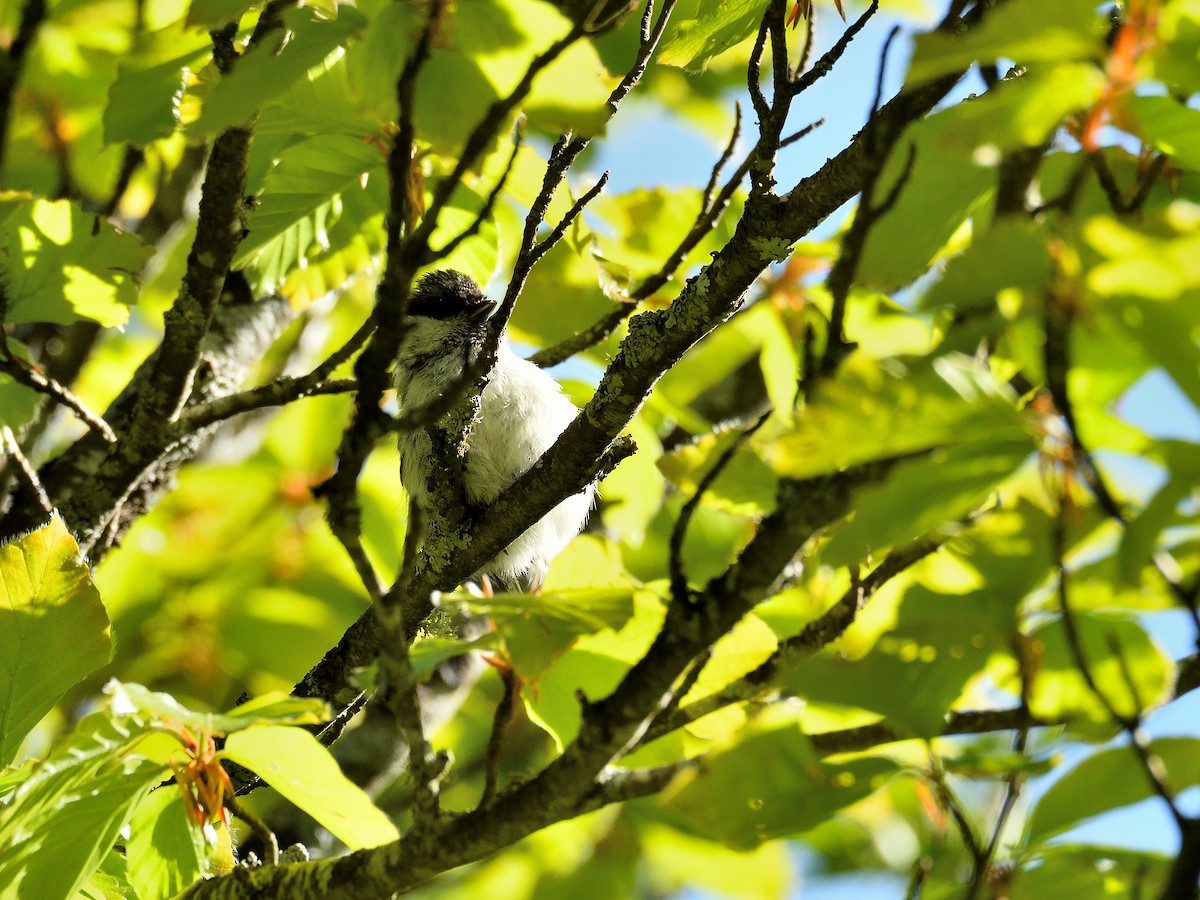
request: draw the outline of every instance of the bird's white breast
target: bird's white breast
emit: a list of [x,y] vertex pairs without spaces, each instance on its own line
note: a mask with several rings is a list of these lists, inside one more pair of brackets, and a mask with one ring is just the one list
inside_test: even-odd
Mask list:
[[[501,345],[494,370],[481,397],[481,410],[469,434],[465,470],[465,485],[470,502],[484,504],[494,501],[541,457],[578,413],[574,405],[566,398],[556,380],[537,366],[516,356],[506,344]],[[593,504],[594,490],[590,488],[565,500],[527,530],[480,571],[509,581],[530,576],[540,580],[551,560],[579,533]],[[465,361],[460,353],[420,360],[401,352],[397,391],[402,411],[426,406],[452,387],[462,374]],[[432,472],[430,440],[422,429],[403,432],[400,438],[401,480],[407,491],[421,504],[429,501],[428,483],[437,474]],[[424,334],[416,346],[435,347],[434,335]],[[431,322],[430,328],[450,327],[444,323]]]

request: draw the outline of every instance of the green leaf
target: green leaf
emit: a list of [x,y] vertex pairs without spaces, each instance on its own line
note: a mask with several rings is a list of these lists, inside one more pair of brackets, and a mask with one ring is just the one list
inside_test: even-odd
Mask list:
[[638,590],[634,597],[634,615],[618,631],[606,630],[581,637],[540,676],[536,691],[523,691],[522,696],[531,719],[551,735],[560,750],[577,735],[581,717],[578,695],[580,691],[591,700],[598,700],[611,693],[625,673],[649,649],[664,619],[665,608],[660,598],[650,590]]
[[[439,268],[449,268],[463,272],[482,285],[487,284],[494,273],[499,259],[498,237],[494,221],[484,220],[477,233],[464,241],[451,253],[434,264]],[[486,203],[486,197],[465,185],[459,185],[453,192],[448,205],[439,217],[437,226],[430,238],[431,246],[437,249],[443,247],[459,234],[471,226]]]
[[1152,892],[1165,881],[1173,859],[1165,854],[1114,847],[1083,845],[1056,845],[1044,848],[1014,874],[1011,885],[1011,900],[1076,900],[1080,898],[1126,898],[1135,897],[1147,890]]
[[[1079,642],[1093,680],[1119,715],[1132,717],[1151,709],[1168,699],[1174,680],[1174,665],[1136,622],[1119,615],[1076,612],[1073,617],[1080,636]],[[1030,636],[1040,644],[1030,700],[1030,708],[1034,715],[1052,720],[1073,717],[1100,723],[1110,723],[1109,713],[1090,691],[1078,667],[1060,619],[1037,628]]]
[[0,222],[0,277],[8,297],[7,323],[42,322],[69,324],[82,318],[91,319],[107,327],[125,324],[137,295],[137,277],[153,252],[134,235],[124,234],[97,217],[86,213],[68,201],[31,200],[17,203]]
[[473,640],[420,636],[410,648],[409,657],[413,680],[420,683],[428,679],[442,663],[475,650],[493,650],[498,644],[498,633],[490,632]]
[[[1041,842],[1092,817],[1136,803],[1155,794],[1138,753],[1127,745],[1097,751],[1051,785],[1034,807],[1028,823],[1028,837],[1031,842]],[[1154,739],[1147,748],[1151,757],[1156,759],[1173,796],[1200,783],[1200,740],[1179,737]],[[1104,790],[1097,790],[1097,785],[1104,785]]]
[[952,146],[969,104],[960,104],[932,115],[909,128],[892,152],[876,186],[873,202],[881,203],[905,171],[911,145],[914,154],[912,168],[895,205],[874,225],[865,245],[858,273],[862,282],[886,291],[908,284],[922,274],[968,218],[990,201],[994,188],[994,171],[981,161]]
[[832,765],[818,761],[800,725],[782,716],[765,715],[751,724],[733,745],[706,758],[704,765],[681,777],[668,791],[664,804],[669,811],[683,818],[694,831],[738,849],[751,849],[768,840],[800,834],[874,791],[895,769],[895,763],[881,759],[860,759]]
[[[33,389],[18,382],[8,375],[0,375],[0,424],[13,429],[15,433],[32,418],[43,396]],[[20,341],[10,337],[8,341],[8,348],[13,355],[23,361],[33,364],[28,350]]]
[[239,705],[228,712],[225,716],[248,721],[253,724],[270,723],[280,725],[298,725],[323,723],[330,720],[330,709],[326,702],[317,698],[295,697],[282,691],[276,691],[252,699]]
[[[779,478],[756,452],[744,448],[736,453],[705,493],[702,500],[705,504],[727,512],[746,515],[760,515],[773,509]],[[727,428],[705,436],[659,457],[658,466],[662,473],[688,496],[694,495],[701,481],[733,443],[738,441],[744,428]]]
[[259,4],[260,0],[191,0],[186,21],[189,27],[199,26],[208,29],[215,29],[237,20],[250,9]]
[[1051,261],[1042,228],[1014,217],[1006,217],[989,229],[976,232],[969,247],[947,263],[941,277],[922,298],[922,307],[927,309],[948,306],[963,310],[981,310],[993,307],[998,293],[1006,288],[1018,288],[1029,292],[1045,285],[1051,274]]
[[[327,249],[330,245],[327,229],[339,217],[343,194],[366,191],[363,183],[372,178],[386,180],[384,159],[377,148],[358,139],[337,135],[324,135],[304,140],[287,149],[267,175],[261,198],[250,219],[247,235],[240,245],[233,267],[253,266],[261,270],[265,259],[284,251],[287,255],[275,272],[275,280],[305,257],[313,247]],[[372,191],[373,196],[381,200],[380,191]],[[280,249],[272,248],[273,243],[281,244]]]
[[941,75],[966,69],[974,63],[990,63],[1002,58],[1012,60],[1022,65],[1043,61],[1103,58],[1106,54],[1102,42],[1103,24],[1096,14],[1096,4],[1088,0],[1059,0],[1051,5],[1034,0],[1013,0],[989,14],[982,24],[961,34],[940,30],[918,36],[907,80],[909,86]]
[[374,806],[366,794],[343,775],[327,749],[308,731],[297,727],[268,725],[250,728],[230,735],[221,755],[255,772],[283,796],[308,814],[350,848],[355,849],[378,846],[399,839],[396,828],[384,813]]
[[1022,596],[1009,591],[978,590],[959,596],[936,593],[920,585],[910,585],[904,593],[895,627],[881,636],[864,656],[852,660],[831,652],[789,660],[782,671],[780,685],[787,691],[815,703],[830,703],[869,710],[884,715],[892,725],[913,736],[933,736],[942,732],[947,712],[960,695],[971,677],[983,669],[992,653],[1005,648],[1005,637],[1014,629],[1014,609]]
[[1172,96],[1132,96],[1126,102],[1137,121],[1142,137],[1150,144],[1189,169],[1200,170],[1200,111],[1178,102]]
[[661,48],[658,57],[658,63],[692,70],[703,70],[714,57],[752,36],[756,32],[767,5],[765,0],[742,2],[735,0],[702,0],[698,14],[695,18],[679,21],[674,25],[670,34]]
[[953,109],[957,127],[946,135],[946,147],[958,148],[960,155],[968,155],[978,147],[985,146],[1004,151],[1039,145],[1072,113],[1088,108],[1098,100],[1107,83],[1104,74],[1093,64],[1080,62],[1035,68],[1018,77],[1006,79],[980,97],[968,101]]
[[1187,308],[1181,304],[1168,304],[1145,300],[1131,299],[1116,302],[1116,311],[1121,329],[1141,345],[1143,352],[1149,360],[1157,361],[1166,371],[1196,407],[1200,407],[1200,351],[1187,318]]
[[153,791],[138,804],[133,814],[125,847],[127,863],[127,878],[141,898],[173,897],[203,876],[207,848],[201,831],[189,821],[183,795],[175,784],[167,784]]
[[773,655],[779,645],[775,632],[761,619],[751,613],[745,617],[719,640],[713,647],[711,655],[693,686],[684,699],[684,705],[694,702],[716,693],[755,669]]
[[1128,296],[1163,301],[1175,300],[1187,289],[1200,285],[1200,229],[1191,217],[1184,218],[1180,234],[1165,238],[1160,234],[1131,227],[1109,216],[1095,216],[1084,224],[1084,236],[1089,244],[1108,259],[1095,266],[1088,274],[1088,286],[1101,295],[1112,297]]
[[509,657],[522,680],[533,683],[548,666],[580,636],[595,633],[607,628],[620,629],[633,614],[633,589],[627,585],[569,590],[544,590],[536,595],[502,594],[483,602],[471,603],[473,609],[492,618],[506,645]]
[[5,808],[0,824],[0,884],[8,889],[4,896],[47,898],[72,896],[88,879],[116,841],[119,829],[128,821],[136,805],[164,777],[165,767],[129,753],[131,746],[143,736],[136,723],[106,710],[92,714],[80,722],[73,735],[45,760],[35,766]]
[[131,144],[142,146],[173,134],[179,123],[179,103],[184,91],[188,72],[198,67],[200,61],[211,52],[211,42],[207,35],[174,26],[164,30],[136,35],[133,46],[120,65],[117,78],[110,87],[103,121],[105,142],[109,144]]
[[1167,454],[1168,480],[1133,518],[1128,521],[1122,535],[1118,555],[1120,575],[1127,585],[1138,585],[1143,568],[1150,560],[1163,529],[1175,515],[1178,504],[1190,495],[1200,480],[1200,447],[1184,441],[1161,442],[1160,446]]
[[363,31],[368,20],[352,6],[341,6],[337,19],[330,21],[315,15],[308,9],[289,9],[282,13],[287,39],[281,46],[279,41],[271,40],[250,50],[240,58],[232,73],[223,77],[202,97],[203,106],[199,118],[189,126],[188,133],[193,136],[216,134],[232,126],[247,124],[266,103],[283,95],[294,82],[319,65],[335,50],[344,46]]
[[850,357],[832,381],[823,383],[815,399],[797,420],[795,431],[776,440],[762,451],[774,470],[782,476],[800,479],[833,472],[864,463],[969,442],[984,434],[996,442],[1021,439],[1026,432],[1011,389],[989,371],[967,357],[953,354],[931,360],[916,360],[906,367],[896,359],[883,366],[859,353]]
[[854,517],[836,530],[821,554],[822,560],[836,566],[852,564],[866,559],[873,551],[910,542],[947,526],[954,526],[957,520],[978,507],[1001,482],[1016,472],[1036,449],[1032,436],[1028,434],[981,439],[946,449],[938,449],[926,457],[899,463],[882,483],[871,485],[856,495]]
[[0,548],[0,750],[0,767],[12,761],[24,737],[73,685],[109,661],[112,647],[108,617],[85,564],[81,561],[78,547],[57,515],[47,525]]
[[224,715],[193,710],[184,706],[171,695],[152,691],[139,684],[110,682],[105,689],[112,699],[113,707],[127,714],[134,714],[163,723],[172,728],[181,726],[193,731],[227,735],[266,723],[282,725],[286,723],[307,724],[329,721],[329,707],[322,701],[310,699],[292,699],[276,693],[248,702]]

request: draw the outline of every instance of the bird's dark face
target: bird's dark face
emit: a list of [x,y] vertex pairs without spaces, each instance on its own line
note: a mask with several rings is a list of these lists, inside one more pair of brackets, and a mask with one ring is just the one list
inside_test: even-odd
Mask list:
[[466,320],[482,324],[492,311],[492,305],[483,294],[479,286],[469,277],[458,271],[446,269],[429,273],[420,278],[411,294],[407,314],[447,322],[453,320]]
[[410,377],[424,378],[431,384],[441,384],[457,378],[464,365],[470,362],[484,345],[487,333],[487,319],[494,308],[476,283],[464,274],[453,270],[437,270],[420,278],[411,294],[407,312],[408,319],[406,331],[398,357],[398,386],[404,388]]

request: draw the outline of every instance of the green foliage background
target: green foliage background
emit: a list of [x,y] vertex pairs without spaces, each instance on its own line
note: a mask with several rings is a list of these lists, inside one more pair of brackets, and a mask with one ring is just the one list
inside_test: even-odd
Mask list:
[[[1129,0],[1112,20],[1090,0],[950,4],[970,25],[917,34],[905,84],[911,91],[973,66],[987,86],[912,123],[876,167],[837,241],[778,239],[745,301],[661,376],[627,429],[638,449],[605,477],[589,529],[556,560],[540,595],[448,596],[442,605],[492,623],[475,638],[432,627],[409,650],[414,679],[436,681],[437,665],[472,653],[492,659],[427,737],[451,761],[439,786],[443,813],[475,810],[492,770],[502,785],[528,782],[569,751],[588,715],[648,652],[681,603],[708,594],[777,518],[847,473],[870,471],[749,611],[676,681],[670,708],[611,761],[618,772],[666,774],[660,790],[518,833],[418,889],[421,896],[652,896],[690,889],[737,897],[787,897],[797,878],[790,841],[801,841],[829,872],[897,872],[923,897],[1190,896],[1173,855],[1071,843],[1073,826],[1154,796],[1176,817],[1185,858],[1200,832],[1174,798],[1200,781],[1200,737],[1143,738],[1144,718],[1200,686],[1196,656],[1171,659],[1146,631],[1147,616],[1174,609],[1198,639],[1200,447],[1144,432],[1122,402],[1148,375],[1164,378],[1200,411],[1200,2]],[[211,753],[256,773],[269,785],[239,802],[281,835],[302,838],[316,856],[381,846],[422,830],[420,777],[336,747],[341,769],[305,728],[340,710],[285,696],[369,607],[369,595],[312,491],[332,473],[354,401],[333,389],[230,419],[118,541],[80,559],[77,524],[57,517],[0,550],[0,896],[165,898],[230,868],[231,834],[173,786],[152,790],[219,735]],[[227,74],[214,61],[210,29],[248,40],[263,6],[241,0],[55,0],[22,58],[12,51],[33,2],[0,6],[1,75],[15,73],[0,166],[0,273],[5,341],[0,391],[9,514],[29,512],[15,446],[44,474],[88,429],[28,377],[29,365],[63,381],[91,411],[108,409],[159,342],[198,235],[190,187],[215,136],[252,127],[245,193],[252,195],[224,290],[283,298],[295,319],[252,367],[246,387],[309,371],[344,345],[372,312],[388,243],[389,150],[397,138],[396,85],[431,5],[380,0],[283,4],[277,41],[250,45]],[[724,211],[647,291],[708,203],[704,185],[601,193],[532,271],[508,326],[519,345],[544,350],[611,316],[616,328],[578,353],[565,388],[583,406],[629,333],[628,313],[680,311],[696,273],[735,238],[751,201],[740,183]],[[639,48],[638,11],[619,26],[575,42],[539,76],[519,107],[528,139],[516,145],[510,114],[451,191],[429,242],[436,248],[478,224],[437,267],[454,267],[498,288],[518,261],[525,215],[541,189],[547,148],[561,130],[604,140],[608,97]],[[434,38],[411,105],[418,154],[407,190],[419,211],[453,172],[475,123],[519,84],[531,59],[571,28],[572,7],[533,0],[457,0]],[[782,4],[686,0],[630,102],[726,136],[760,22]],[[388,583],[400,569],[407,525],[393,441],[380,441],[358,478],[362,546]],[[544,221],[556,225],[593,181],[574,175],[554,193]],[[490,741],[507,671],[521,686],[499,753]],[[1021,787],[1060,766],[1066,747],[1083,746],[1082,761],[1029,802]],[[831,6],[816,7],[821,28],[843,28]],[[794,64],[808,29],[786,32]],[[232,843],[259,846],[244,818]],[[891,12],[945,14],[896,2]]]

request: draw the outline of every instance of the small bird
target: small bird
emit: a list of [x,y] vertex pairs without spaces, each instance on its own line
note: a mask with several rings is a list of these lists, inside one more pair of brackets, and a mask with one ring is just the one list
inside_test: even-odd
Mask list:
[[[485,505],[497,499],[548,450],[578,412],[551,374],[513,353],[504,339],[481,399],[481,408],[469,432],[464,467],[465,490],[470,503]],[[420,411],[436,401],[456,384],[484,346],[488,318],[495,308],[472,279],[455,270],[436,270],[419,279],[409,300],[407,329],[397,360],[396,389],[401,412]],[[552,561],[582,529],[595,500],[592,486],[567,498],[474,574],[500,580],[508,587],[535,590],[541,583]],[[417,504],[427,507],[430,501],[429,485],[434,477],[431,440],[426,430],[417,427],[400,433],[401,483]]]

